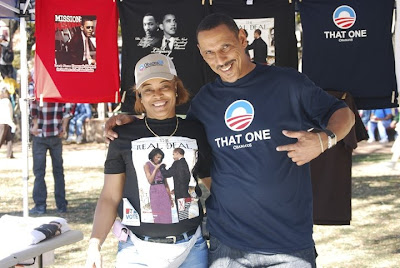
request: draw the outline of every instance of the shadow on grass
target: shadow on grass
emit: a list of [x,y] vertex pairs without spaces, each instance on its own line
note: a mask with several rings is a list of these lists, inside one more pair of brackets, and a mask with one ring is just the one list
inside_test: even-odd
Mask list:
[[[372,249],[381,248],[382,256],[389,254],[396,254],[400,251],[397,245],[400,243],[400,236],[397,230],[398,222],[398,218],[400,214],[400,205],[398,197],[400,186],[400,176],[390,176],[368,177],[363,176],[361,177],[353,177],[352,182],[352,201],[353,219],[350,226],[327,226],[326,230],[331,230],[321,239],[319,239],[318,244],[327,244],[337,240],[342,240],[356,236],[356,244],[363,245],[363,247]],[[349,244],[353,242],[345,240]],[[340,244],[344,247],[347,246]]]
[[[77,193],[70,193],[69,195],[71,198],[67,201],[69,202],[68,207],[68,211],[65,213],[60,213],[55,209],[47,209],[46,213],[41,215],[36,215],[30,214],[29,217],[43,217],[47,216],[56,217],[61,217],[67,219],[68,223],[79,224],[92,224],[93,218],[94,213],[97,202],[98,196],[85,198],[72,198]],[[23,212],[20,210],[10,210],[12,211],[1,212],[0,217],[4,215],[19,216],[23,216]]]
[[[400,176],[382,176],[376,177],[352,177],[352,198],[369,200],[371,197],[392,197],[389,201],[395,201],[398,199],[398,195],[400,187]],[[388,200],[387,198],[384,200]]]
[[359,155],[353,155],[352,158],[353,163],[366,162],[373,162],[386,161],[391,159],[391,154],[361,154]]
[[69,221],[74,222],[74,224],[92,224],[96,205],[97,204],[98,196],[94,197],[88,198],[76,198],[70,201],[68,208],[68,217]]
[[65,144],[64,142],[63,146],[63,150],[67,152],[70,151],[79,151],[102,150],[106,151],[108,149],[108,145],[104,143],[88,143],[78,144],[74,143],[70,144]]

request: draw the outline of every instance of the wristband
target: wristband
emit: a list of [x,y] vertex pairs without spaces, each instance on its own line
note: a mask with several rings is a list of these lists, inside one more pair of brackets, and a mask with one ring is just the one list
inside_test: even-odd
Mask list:
[[97,246],[100,251],[101,249],[100,241],[98,239],[92,238],[89,240],[89,246],[93,244]]
[[328,138],[328,148],[326,149],[329,149],[336,145],[337,141],[337,139],[336,134],[329,130],[330,129],[326,129],[323,131],[327,134]]

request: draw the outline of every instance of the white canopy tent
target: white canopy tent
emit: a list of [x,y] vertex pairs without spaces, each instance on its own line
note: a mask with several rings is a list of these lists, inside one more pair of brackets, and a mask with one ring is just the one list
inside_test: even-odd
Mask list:
[[32,1],[28,0],[24,3],[20,3],[20,1],[14,0],[0,0],[0,6],[2,9],[0,13],[2,18],[18,19],[20,26],[20,63],[21,67],[20,71],[21,75],[21,96],[20,100],[21,118],[21,128],[22,150],[22,173],[23,189],[22,187],[23,195],[23,216],[26,217],[29,215],[28,202],[28,190],[29,168],[28,141],[29,143],[29,122],[28,118],[29,114],[28,105],[28,78],[27,55],[26,19],[29,15],[34,13],[34,9],[28,9]]

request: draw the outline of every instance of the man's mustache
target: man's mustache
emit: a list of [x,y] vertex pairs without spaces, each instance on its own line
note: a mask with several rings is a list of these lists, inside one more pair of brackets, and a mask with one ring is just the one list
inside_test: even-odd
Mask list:
[[218,65],[217,68],[217,70],[221,68],[223,68],[233,63],[235,60],[233,60],[235,59],[231,60],[227,62],[222,65]]

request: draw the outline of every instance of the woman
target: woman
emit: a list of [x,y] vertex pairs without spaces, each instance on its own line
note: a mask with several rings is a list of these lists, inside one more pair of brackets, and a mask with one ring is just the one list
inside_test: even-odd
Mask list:
[[150,185],[150,200],[152,212],[154,219],[154,223],[172,223],[172,218],[170,208],[174,204],[170,193],[169,185],[163,177],[160,170],[161,163],[164,157],[163,151],[158,148],[154,148],[149,154],[149,161],[144,166],[144,170],[148,181]]
[[16,129],[16,125],[13,121],[13,111],[12,104],[9,98],[9,93],[7,89],[3,88],[0,92],[0,149],[3,144],[7,144],[7,153],[6,157],[12,159],[10,158],[14,158],[13,153],[13,148],[12,150],[13,144],[12,140]]
[[[198,197],[176,200],[172,194],[170,202],[163,200],[168,204],[163,210],[155,213],[151,188],[156,181],[170,193],[175,185],[172,177],[166,181],[154,173],[161,161],[169,166],[173,163],[173,149],[178,148],[185,148],[185,156],[192,165],[190,170],[195,170],[193,177],[206,178],[210,173],[211,154],[202,126],[196,122],[186,121],[176,117],[175,107],[188,101],[188,92],[184,87],[182,81],[178,78],[172,61],[166,56],[159,54],[152,54],[140,59],[135,68],[136,94],[135,110],[139,113],[145,113],[144,120],[136,120],[132,123],[116,128],[119,138],[110,143],[105,164],[105,176],[104,185],[95,212],[92,234],[89,242],[87,267],[101,267],[101,258],[100,249],[118,213],[129,234],[126,242],[120,241],[115,267],[207,267],[207,245],[201,234],[200,225],[204,214]],[[154,169],[145,171],[144,167],[149,158],[153,160]],[[169,222],[159,221],[160,213],[171,216]],[[192,181],[190,185],[196,185],[198,181]],[[158,151],[154,149],[162,150],[165,157]]]

